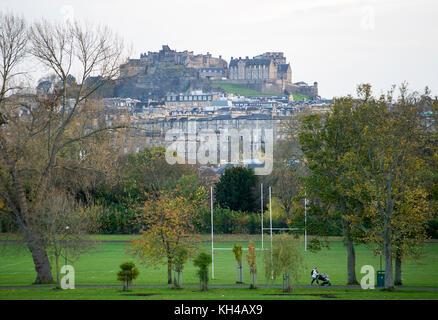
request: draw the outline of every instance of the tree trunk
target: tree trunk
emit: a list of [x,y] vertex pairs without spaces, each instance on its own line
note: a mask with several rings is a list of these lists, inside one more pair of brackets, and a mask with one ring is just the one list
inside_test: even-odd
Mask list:
[[23,188],[18,178],[14,168],[10,169],[20,206],[19,210],[20,214],[17,218],[22,228],[25,241],[28,248],[31,253],[37,275],[34,284],[42,284],[53,283],[53,277],[51,271],[51,266],[47,254],[46,249],[33,232],[30,226],[31,226],[32,221],[26,206],[27,202],[26,196]]
[[356,265],[355,254],[354,244],[352,240],[348,237],[346,238],[347,258],[347,270],[348,278],[347,285],[355,285],[359,284],[356,277],[355,268]]
[[178,271],[177,276],[178,284],[178,288],[181,288],[182,286],[182,271],[180,271],[182,270]]
[[181,288],[182,286],[182,266],[180,265],[175,265],[174,268],[173,279],[173,284],[174,288]]
[[385,224],[384,237],[384,248],[383,246],[385,261],[385,275],[384,288],[387,289],[392,289],[394,286],[393,271],[392,258],[393,260],[392,253],[391,232],[389,224]]
[[207,286],[208,280],[207,278],[208,274],[207,272],[202,272],[202,273],[200,277],[200,287],[201,291],[207,291],[208,289],[208,284]]
[[256,271],[254,267],[250,267],[250,289],[256,289],[257,285],[257,276]]
[[292,292],[292,290],[290,282],[290,275],[289,273],[285,273],[284,275],[283,273],[283,291],[284,293],[288,293]]
[[56,265],[56,279],[57,283],[56,288],[59,289],[61,288],[60,283],[60,276],[59,259],[59,255],[57,254],[55,255]]
[[31,253],[37,275],[36,280],[35,278],[34,284],[42,284],[53,283],[53,278],[51,270],[51,266],[45,249],[39,241],[35,239],[33,235],[29,235],[30,231],[24,233],[26,243],[28,248]]
[[171,285],[172,283],[172,263],[170,259],[168,259],[168,284]]
[[396,250],[395,265],[395,275],[394,284],[397,285],[402,285],[402,255],[400,250],[398,249]]
[[236,271],[236,283],[239,284],[243,283],[243,267],[242,262],[237,262]]

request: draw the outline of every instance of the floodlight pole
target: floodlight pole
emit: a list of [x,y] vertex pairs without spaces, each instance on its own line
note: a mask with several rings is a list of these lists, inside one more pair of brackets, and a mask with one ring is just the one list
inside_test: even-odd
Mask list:
[[[271,194],[271,185],[269,188],[269,198],[270,216],[270,249],[271,267],[272,269],[273,262],[273,258],[272,241],[272,211]],[[273,280],[273,271],[271,277]]]
[[261,246],[263,251],[264,245],[264,233],[263,216],[263,183],[261,183]]
[[211,247],[212,265],[212,279],[214,279],[214,238],[213,233],[214,235],[213,222],[214,224],[213,215],[213,188],[211,185]]

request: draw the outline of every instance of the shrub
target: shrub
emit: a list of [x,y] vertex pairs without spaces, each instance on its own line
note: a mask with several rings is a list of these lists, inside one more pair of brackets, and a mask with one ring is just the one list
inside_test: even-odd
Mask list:
[[236,277],[236,283],[243,283],[243,272],[242,253],[242,246],[238,244],[234,244],[233,248],[232,249],[233,253],[234,253],[237,264]]
[[250,279],[251,283],[250,285],[250,289],[256,289],[257,285],[257,275],[256,254],[256,250],[254,246],[254,242],[250,242],[249,246],[248,247],[248,252],[246,256],[248,263],[250,271]]
[[199,268],[198,273],[198,275],[200,279],[200,289],[205,292],[208,288],[208,268],[212,261],[212,259],[211,255],[204,252],[201,252],[194,260],[194,265]]
[[269,250],[265,251],[265,275],[268,280],[270,278],[275,279],[281,275],[283,276],[283,291],[288,292],[292,291],[291,278],[296,281],[297,279],[303,264],[303,257],[299,248],[297,240],[292,235],[284,234],[274,236],[273,245]]
[[139,274],[138,270],[133,262],[125,262],[120,265],[120,269],[122,270],[117,273],[117,280],[122,281],[123,283],[123,291],[127,291],[133,280],[135,280]]

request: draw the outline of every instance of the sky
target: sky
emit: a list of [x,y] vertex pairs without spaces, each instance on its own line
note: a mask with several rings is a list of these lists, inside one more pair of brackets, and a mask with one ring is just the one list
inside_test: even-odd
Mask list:
[[354,95],[358,84],[371,83],[374,93],[379,94],[405,81],[409,83],[411,90],[423,91],[426,85],[438,96],[438,0],[303,0],[223,0],[219,1],[197,0],[79,0],[71,1],[37,0],[2,0],[2,10],[12,12],[23,16],[31,22],[44,18],[50,21],[77,19],[108,25],[131,45],[131,58],[138,58],[141,52],[158,51],[164,43],[179,51],[188,50],[197,53],[210,53],[216,57],[220,55],[229,61],[230,57],[252,57],[267,51],[283,51],[291,65],[293,82],[304,81],[310,84],[317,80],[320,96],[327,98],[350,94]]

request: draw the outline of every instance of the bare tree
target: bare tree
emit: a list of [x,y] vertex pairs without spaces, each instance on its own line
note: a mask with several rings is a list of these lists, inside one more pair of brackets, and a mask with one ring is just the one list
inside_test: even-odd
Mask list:
[[[123,41],[106,27],[75,23],[63,25],[49,23],[45,21],[32,25],[27,32],[23,20],[12,16],[2,17],[0,29],[3,38],[0,43],[3,61],[2,68],[4,94],[0,96],[1,113],[0,134],[0,197],[6,205],[4,211],[10,213],[17,222],[32,256],[37,274],[35,283],[48,283],[53,281],[45,243],[37,229],[34,209],[59,188],[71,188],[65,178],[69,176],[78,178],[87,177],[93,169],[93,159],[99,158],[99,145],[110,138],[107,131],[127,127],[125,125],[108,126],[96,113],[95,92],[106,83],[117,78],[119,64],[122,60]],[[25,38],[29,41],[28,51],[32,57],[44,65],[49,71],[57,76],[57,86],[53,94],[37,95],[7,95],[14,70],[26,54]],[[74,72],[79,82],[73,85],[67,83]]]
[[274,169],[270,176],[267,177],[267,182],[273,186],[273,195],[278,198],[284,210],[287,220],[292,218],[299,198],[302,186],[300,179],[306,175],[306,169],[304,159],[298,142],[294,139],[278,142],[276,145],[275,164]]
[[23,60],[27,52],[27,27],[24,19],[13,15],[0,13],[0,68],[1,84],[0,95],[0,126],[6,122],[6,119],[2,109],[6,96],[16,88],[13,84],[16,82],[15,80],[20,73],[17,68]]
[[76,201],[65,194],[56,193],[40,202],[33,208],[34,216],[34,231],[44,244],[47,249],[48,254],[52,256],[55,260],[56,270],[56,287],[60,289],[60,259],[64,257],[66,264],[71,263],[77,259],[81,253],[91,248],[94,243],[88,236],[88,234],[96,231],[97,225],[97,217],[93,214],[95,211],[82,206]]

